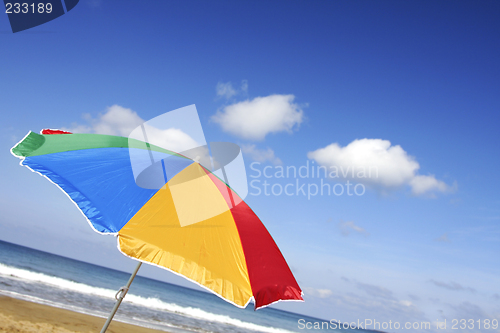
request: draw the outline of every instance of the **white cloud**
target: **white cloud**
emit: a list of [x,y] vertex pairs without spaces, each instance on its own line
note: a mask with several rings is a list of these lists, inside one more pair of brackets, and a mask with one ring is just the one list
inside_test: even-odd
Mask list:
[[[94,118],[89,114],[84,114],[83,118],[89,123],[87,125],[75,124],[70,128],[63,128],[63,130],[69,131],[75,133],[92,133],[128,137],[132,131],[145,122],[135,111],[118,105],[114,105],[107,108],[105,112]],[[190,136],[181,130],[176,128],[160,129],[150,126],[146,122],[145,127],[147,138],[149,143],[156,145],[175,152],[182,152],[189,149],[200,145]],[[142,130],[136,130],[132,137],[139,140],[144,141]]]
[[394,189],[406,185],[410,186],[413,195],[420,195],[435,192],[445,192],[454,189],[431,175],[421,175],[417,173],[420,167],[418,162],[398,145],[392,146],[390,141],[379,139],[369,139],[365,138],[353,141],[343,148],[337,143],[333,143],[325,147],[308,153],[308,158],[314,160],[320,165],[326,167],[331,178],[351,179],[363,184],[382,189]]
[[306,287],[304,288],[305,296],[310,296],[320,298],[326,298],[330,297],[333,293],[331,290],[327,289],[317,289],[309,287]]
[[246,80],[242,80],[241,85],[242,86],[238,89],[233,87],[232,83],[230,82],[225,83],[221,82],[218,82],[216,87],[216,91],[217,97],[221,97],[227,99],[229,99],[237,95],[246,95],[248,92],[248,81]]
[[227,99],[231,98],[232,97],[237,94],[236,90],[233,87],[231,82],[224,83],[220,82],[218,82],[216,88],[216,92],[218,97],[223,97]]
[[100,116],[99,120],[93,125],[95,133],[100,134],[117,135],[124,136],[128,136],[133,129],[142,124],[145,121],[139,117],[136,112],[135,112],[130,109],[124,108],[118,105],[114,105],[109,107],[106,113]]
[[224,131],[245,139],[254,140],[263,140],[269,133],[287,132],[291,133],[295,127],[298,127],[303,120],[303,111],[298,104],[293,103],[294,95],[272,95],[265,97],[258,97],[251,100],[242,101],[225,107],[212,116],[212,120],[220,125]]
[[187,134],[181,130],[176,128],[171,128],[163,130],[145,124],[145,130],[147,134],[147,138],[150,143],[157,146],[165,148],[172,151],[180,153],[198,146],[200,145],[197,142]]
[[274,152],[271,148],[267,148],[266,150],[255,148],[257,147],[253,144],[249,145],[242,145],[242,152],[248,155],[255,161],[263,163],[267,161],[268,161],[275,165],[282,165],[282,161],[277,157],[276,157]]
[[91,133],[122,136],[127,137],[136,127],[144,123],[144,120],[139,117],[135,111],[118,105],[114,105],[107,108],[106,112],[98,115],[98,117],[94,119],[88,114],[84,114],[84,119],[90,124],[86,125],[73,124],[72,128],[65,128],[63,129],[75,133]]
[[407,300],[400,300],[399,303],[404,306],[409,307],[413,305],[413,303],[411,301]]
[[338,225],[340,230],[343,235],[348,236],[352,230],[353,231],[368,236],[370,234],[363,228],[358,226],[352,221],[341,221]]
[[412,193],[416,195],[421,195],[427,192],[435,190],[441,192],[447,191],[449,187],[443,182],[438,180],[432,175],[415,175],[410,181],[409,183],[412,189]]

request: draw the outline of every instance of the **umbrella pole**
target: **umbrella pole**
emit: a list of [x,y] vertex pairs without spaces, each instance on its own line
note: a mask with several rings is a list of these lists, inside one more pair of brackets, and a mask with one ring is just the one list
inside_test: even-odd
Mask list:
[[135,277],[143,262],[139,262],[137,266],[128,281],[126,285],[119,290],[115,296],[115,297],[117,301],[112,311],[109,316],[100,333],[105,333],[112,320],[120,305],[123,299],[127,293],[131,284]]

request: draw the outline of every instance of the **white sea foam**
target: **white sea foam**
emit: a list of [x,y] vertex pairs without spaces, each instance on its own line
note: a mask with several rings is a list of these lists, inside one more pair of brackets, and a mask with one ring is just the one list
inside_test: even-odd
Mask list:
[[127,296],[132,303],[150,308],[172,312],[183,315],[202,320],[232,325],[238,327],[262,332],[277,333],[288,333],[289,331],[282,329],[267,327],[243,321],[224,315],[210,313],[198,308],[184,307],[171,303],[167,303],[155,298],[146,298],[138,296],[132,294]]
[[61,278],[17,268],[5,265],[0,263],[0,275],[16,278],[28,282],[36,282],[41,283],[62,289],[78,292],[85,294],[109,298],[114,298],[116,291],[103,288],[95,287],[80,283],[75,282]]
[[[247,322],[224,315],[211,313],[198,308],[180,306],[173,303],[168,303],[156,298],[147,298],[130,293],[125,297],[124,302],[157,310],[166,311],[189,317],[206,321],[235,326],[240,328],[262,332],[275,333],[291,333],[287,330],[259,325]],[[95,287],[57,277],[47,275],[42,273],[38,273],[5,265],[0,263],[0,275],[5,277],[18,279],[26,282],[41,283],[62,289],[94,296],[114,299],[116,291],[99,287]]]

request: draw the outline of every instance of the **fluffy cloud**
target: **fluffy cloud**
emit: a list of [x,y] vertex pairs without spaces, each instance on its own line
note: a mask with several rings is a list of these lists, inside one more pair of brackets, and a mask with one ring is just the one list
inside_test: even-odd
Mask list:
[[[171,128],[163,130],[150,126],[149,127],[146,123],[145,128],[146,132],[149,143],[157,146],[162,147],[175,152],[183,152],[190,149],[194,148],[200,145],[192,138],[187,134],[181,130],[176,128]],[[137,139],[144,141],[141,130],[141,132]],[[203,149],[198,149],[198,153]],[[205,149],[207,154],[208,150]]]
[[295,127],[298,127],[303,120],[303,111],[298,104],[293,103],[295,98],[294,95],[271,95],[266,97],[259,97],[229,105],[224,107],[215,114],[211,119],[220,125],[224,131],[248,140],[263,140],[269,133],[287,132],[291,133]]
[[437,190],[435,191],[443,192],[447,191],[449,187],[443,182],[438,180],[432,175],[415,175],[410,181],[409,183],[412,189],[412,191],[415,195],[419,195],[423,194],[427,192]]
[[135,111],[118,105],[114,105],[107,108],[105,112],[96,118],[92,118],[90,114],[84,114],[84,119],[90,124],[86,125],[72,124],[74,125],[70,128],[63,129],[75,133],[91,133],[122,136],[127,137],[134,129],[144,123],[144,120],[139,117]]
[[[87,121],[88,125],[75,124],[70,128],[63,128],[63,130],[69,131],[75,133],[90,133],[121,136],[126,137],[130,135],[132,131],[145,122],[135,111],[118,105],[114,105],[107,108],[105,112],[93,118],[88,114],[84,114],[84,119]],[[148,138],[148,142],[155,145],[177,152],[182,152],[188,149],[199,146],[195,140],[181,130],[176,128],[159,129],[145,124],[145,128]],[[139,140],[144,141],[143,132],[140,130],[134,132],[132,137]]]
[[218,97],[223,97],[227,99],[231,98],[232,97],[237,94],[236,90],[235,90],[230,82],[225,83],[219,82],[216,87],[216,92]]
[[348,236],[349,235],[351,231],[353,231],[357,233],[365,235],[369,235],[369,233],[363,228],[358,226],[352,221],[341,221],[338,225],[339,228],[341,232],[344,236]]
[[274,152],[271,148],[267,148],[266,150],[255,148],[257,147],[254,144],[250,145],[242,145],[242,152],[248,155],[255,161],[263,163],[267,161],[275,165],[282,165],[282,161],[277,157],[276,157]]
[[248,91],[248,84],[247,80],[242,80],[242,83],[240,89],[238,89],[234,88],[231,82],[224,83],[222,82],[218,82],[216,87],[216,91],[217,97],[222,97],[226,99],[229,99],[236,95],[241,94],[246,94]]
[[107,109],[107,112],[99,116],[99,119],[93,123],[93,128],[96,134],[103,134],[124,136],[128,136],[133,129],[142,124],[145,121],[139,117],[136,112],[130,109],[122,107],[118,105],[113,105]]
[[449,186],[432,175],[418,175],[420,164],[399,145],[392,146],[390,141],[379,139],[365,139],[353,140],[353,142],[342,148],[338,143],[333,143],[323,148],[308,153],[308,158],[314,160],[320,165],[326,167],[331,178],[351,179],[372,187],[384,189],[394,189],[404,185],[410,186],[413,194],[418,195],[435,192],[443,192],[451,190]]

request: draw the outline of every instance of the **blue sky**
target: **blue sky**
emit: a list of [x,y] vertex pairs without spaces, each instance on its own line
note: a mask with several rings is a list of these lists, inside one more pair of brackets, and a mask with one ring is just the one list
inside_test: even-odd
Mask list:
[[[310,164],[342,167],[376,165],[382,174],[370,179],[322,179],[331,186],[349,181],[366,187],[364,194],[351,196],[253,195],[252,187],[246,199],[274,237],[305,293],[306,303],[280,305],[281,309],[344,321],[371,319],[405,322],[462,319],[500,319],[500,206],[498,170],[500,65],[500,3],[495,1],[306,1],[126,2],[82,1],[71,12],[41,26],[12,35],[6,14],[0,17],[0,103],[1,145],[0,239],[126,271],[135,265],[116,251],[114,238],[95,234],[64,194],[43,178],[21,167],[8,150],[30,130],[37,132],[43,128],[78,128],[93,132],[112,108],[147,120],[171,110],[196,103],[207,141],[231,141],[243,146],[249,180],[261,180],[249,166],[258,159],[253,168],[299,166]],[[155,268],[145,268],[143,274],[193,287],[179,278]],[[271,185],[292,183],[319,184],[320,179],[276,179],[266,179]],[[241,124],[241,132],[233,133],[223,126],[231,120]],[[253,121],[242,121],[251,112]]]

